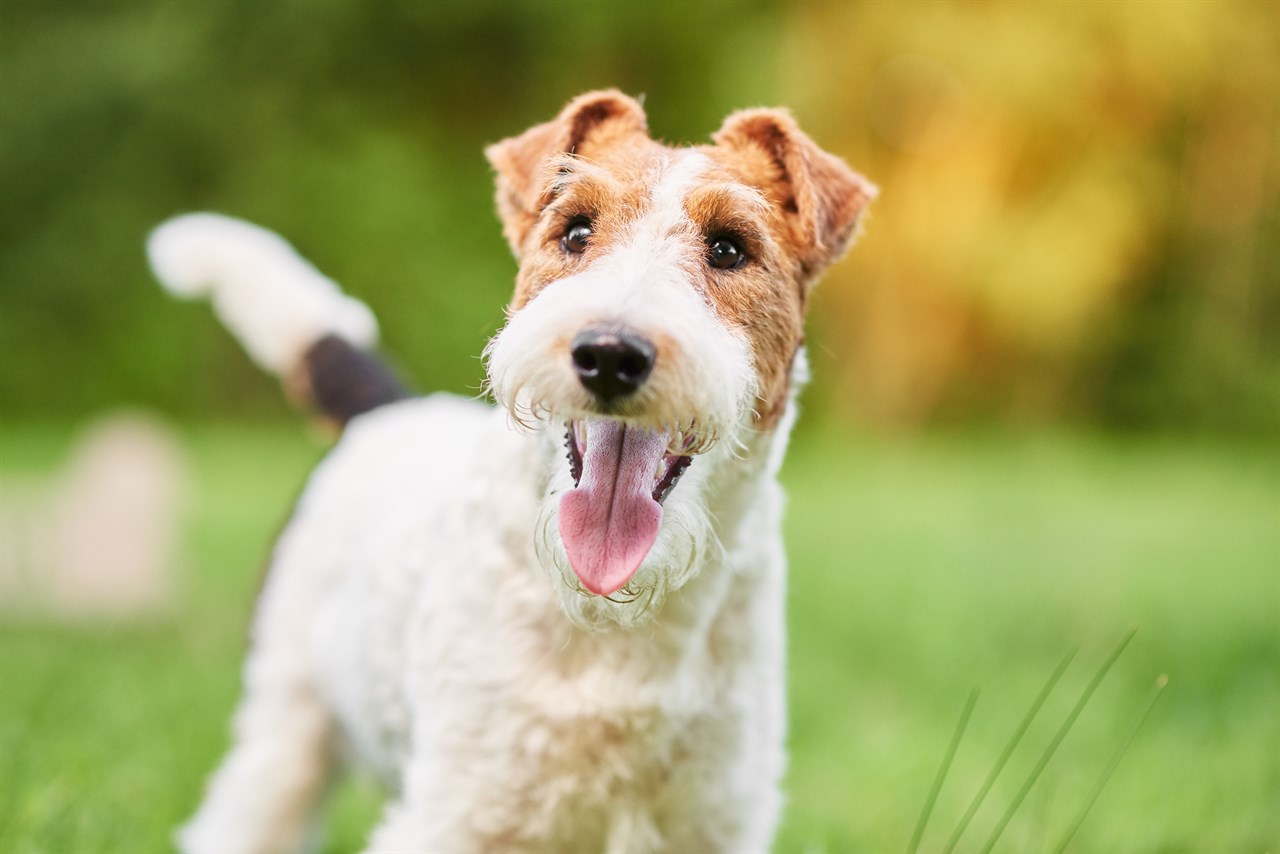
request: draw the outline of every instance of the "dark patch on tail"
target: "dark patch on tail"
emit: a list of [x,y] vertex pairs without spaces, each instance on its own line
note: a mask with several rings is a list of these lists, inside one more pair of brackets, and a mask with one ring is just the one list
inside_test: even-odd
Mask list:
[[357,347],[339,336],[328,335],[314,342],[304,355],[303,364],[305,395],[314,407],[327,418],[341,427],[357,416],[379,407],[408,397],[409,393],[389,367],[373,354]]

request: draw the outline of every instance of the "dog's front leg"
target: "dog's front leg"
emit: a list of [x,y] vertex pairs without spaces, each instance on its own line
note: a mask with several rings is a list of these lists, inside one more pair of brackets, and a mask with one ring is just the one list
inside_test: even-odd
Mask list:
[[405,854],[405,852],[440,850],[437,846],[427,847],[429,833],[402,801],[397,800],[387,804],[380,822],[372,833],[363,854]]
[[335,721],[317,689],[309,645],[316,600],[315,556],[297,547],[306,537],[289,537],[299,525],[295,522],[282,538],[256,613],[254,638],[244,671],[244,692],[235,715],[232,748],[210,780],[199,811],[177,834],[178,848],[186,854],[282,854],[304,850],[313,842],[316,809],[328,786],[335,763],[334,744]]
[[187,854],[281,854],[306,850],[313,827],[313,813],[329,779],[332,762],[329,718],[318,702],[304,692],[271,689],[262,692],[248,691],[236,715],[234,746],[209,782],[207,793],[196,815],[180,830],[177,841],[180,849]]
[[[481,832],[463,798],[456,802],[448,798],[439,799],[449,803],[425,803],[403,792],[400,797],[387,803],[382,818],[372,833],[363,854],[433,854],[437,852],[457,852],[461,854],[486,854],[490,852],[509,854],[526,850],[514,834],[495,828],[493,832]],[[460,789],[466,785],[460,781]]]

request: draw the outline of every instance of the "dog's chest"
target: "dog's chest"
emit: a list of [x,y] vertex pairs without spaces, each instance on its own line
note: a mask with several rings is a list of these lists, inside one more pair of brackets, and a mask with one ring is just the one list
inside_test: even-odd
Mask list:
[[493,848],[524,847],[533,850],[648,850],[650,838],[684,836],[683,826],[694,823],[709,792],[720,792],[741,746],[746,723],[739,706],[723,695],[719,687],[692,670],[642,676],[624,666],[609,671],[594,667],[570,676],[544,674],[528,682],[483,688],[468,701],[471,715],[435,714],[416,747],[427,751],[413,760],[438,794],[437,803]]
[[[403,443],[376,446],[397,460],[387,500],[360,505],[359,537],[323,589],[315,616],[315,661],[325,695],[358,754],[406,798],[428,806],[422,838],[442,838],[455,850],[649,850],[683,840],[683,850],[717,850],[732,833],[714,817],[752,799],[751,787],[770,789],[781,765],[780,591],[760,588],[758,561],[771,559],[773,548],[751,548],[723,565],[707,566],[666,605],[658,619],[633,631],[571,632],[554,588],[532,558],[533,489],[518,445],[492,429],[449,436],[449,458],[423,453],[420,422]],[[743,603],[767,603],[778,613],[760,614]]]

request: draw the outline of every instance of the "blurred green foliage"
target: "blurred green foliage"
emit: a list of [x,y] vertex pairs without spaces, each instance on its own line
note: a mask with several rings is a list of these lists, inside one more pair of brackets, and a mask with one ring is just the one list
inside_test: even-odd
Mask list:
[[739,61],[741,45],[764,42],[779,23],[779,6],[748,2],[608,4],[567,2],[515,3],[202,2],[18,3],[2,6],[3,116],[0,162],[5,201],[0,220],[0,334],[9,357],[0,372],[0,397],[11,417],[73,414],[121,400],[153,404],[172,412],[250,414],[279,407],[277,391],[254,371],[202,308],[176,307],[161,295],[144,265],[143,239],[162,218],[189,209],[214,209],[279,229],[323,270],[375,307],[387,347],[424,389],[477,390],[483,374],[477,355],[501,322],[515,267],[493,214],[491,180],[481,147],[551,117],[573,93],[615,84],[650,97],[654,132],[676,140],[702,140],[735,105],[776,100],[768,67]]
[[65,417],[117,402],[153,405],[175,414],[248,416],[279,411],[283,404],[202,309],[170,304],[145,269],[141,242],[155,222],[186,209],[215,209],[274,227],[381,316],[385,345],[421,388],[475,392],[483,374],[477,355],[499,323],[515,266],[498,233],[482,146],[551,116],[572,94],[609,84],[646,96],[654,133],[674,141],[703,141],[731,109],[765,103],[792,105],[805,129],[883,186],[862,244],[819,290],[812,310],[813,416],[901,427],[953,419],[1090,420],[1116,425],[1274,429],[1280,412],[1280,174],[1276,129],[1280,84],[1280,6],[1274,3],[787,3],[758,0],[359,2],[352,0],[7,0],[0,8],[0,256],[0,397],[7,419]]

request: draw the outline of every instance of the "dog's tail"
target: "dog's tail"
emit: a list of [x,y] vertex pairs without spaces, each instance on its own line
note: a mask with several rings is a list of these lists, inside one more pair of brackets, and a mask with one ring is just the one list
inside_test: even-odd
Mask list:
[[310,406],[340,426],[360,414],[408,396],[393,372],[370,351],[378,337],[377,321],[366,305],[344,294],[336,283],[321,274],[277,234],[241,220],[209,213],[195,213],[176,217],[155,228],[146,245],[153,272],[168,291],[181,298],[209,297],[218,316],[259,366],[281,379],[290,398]]

